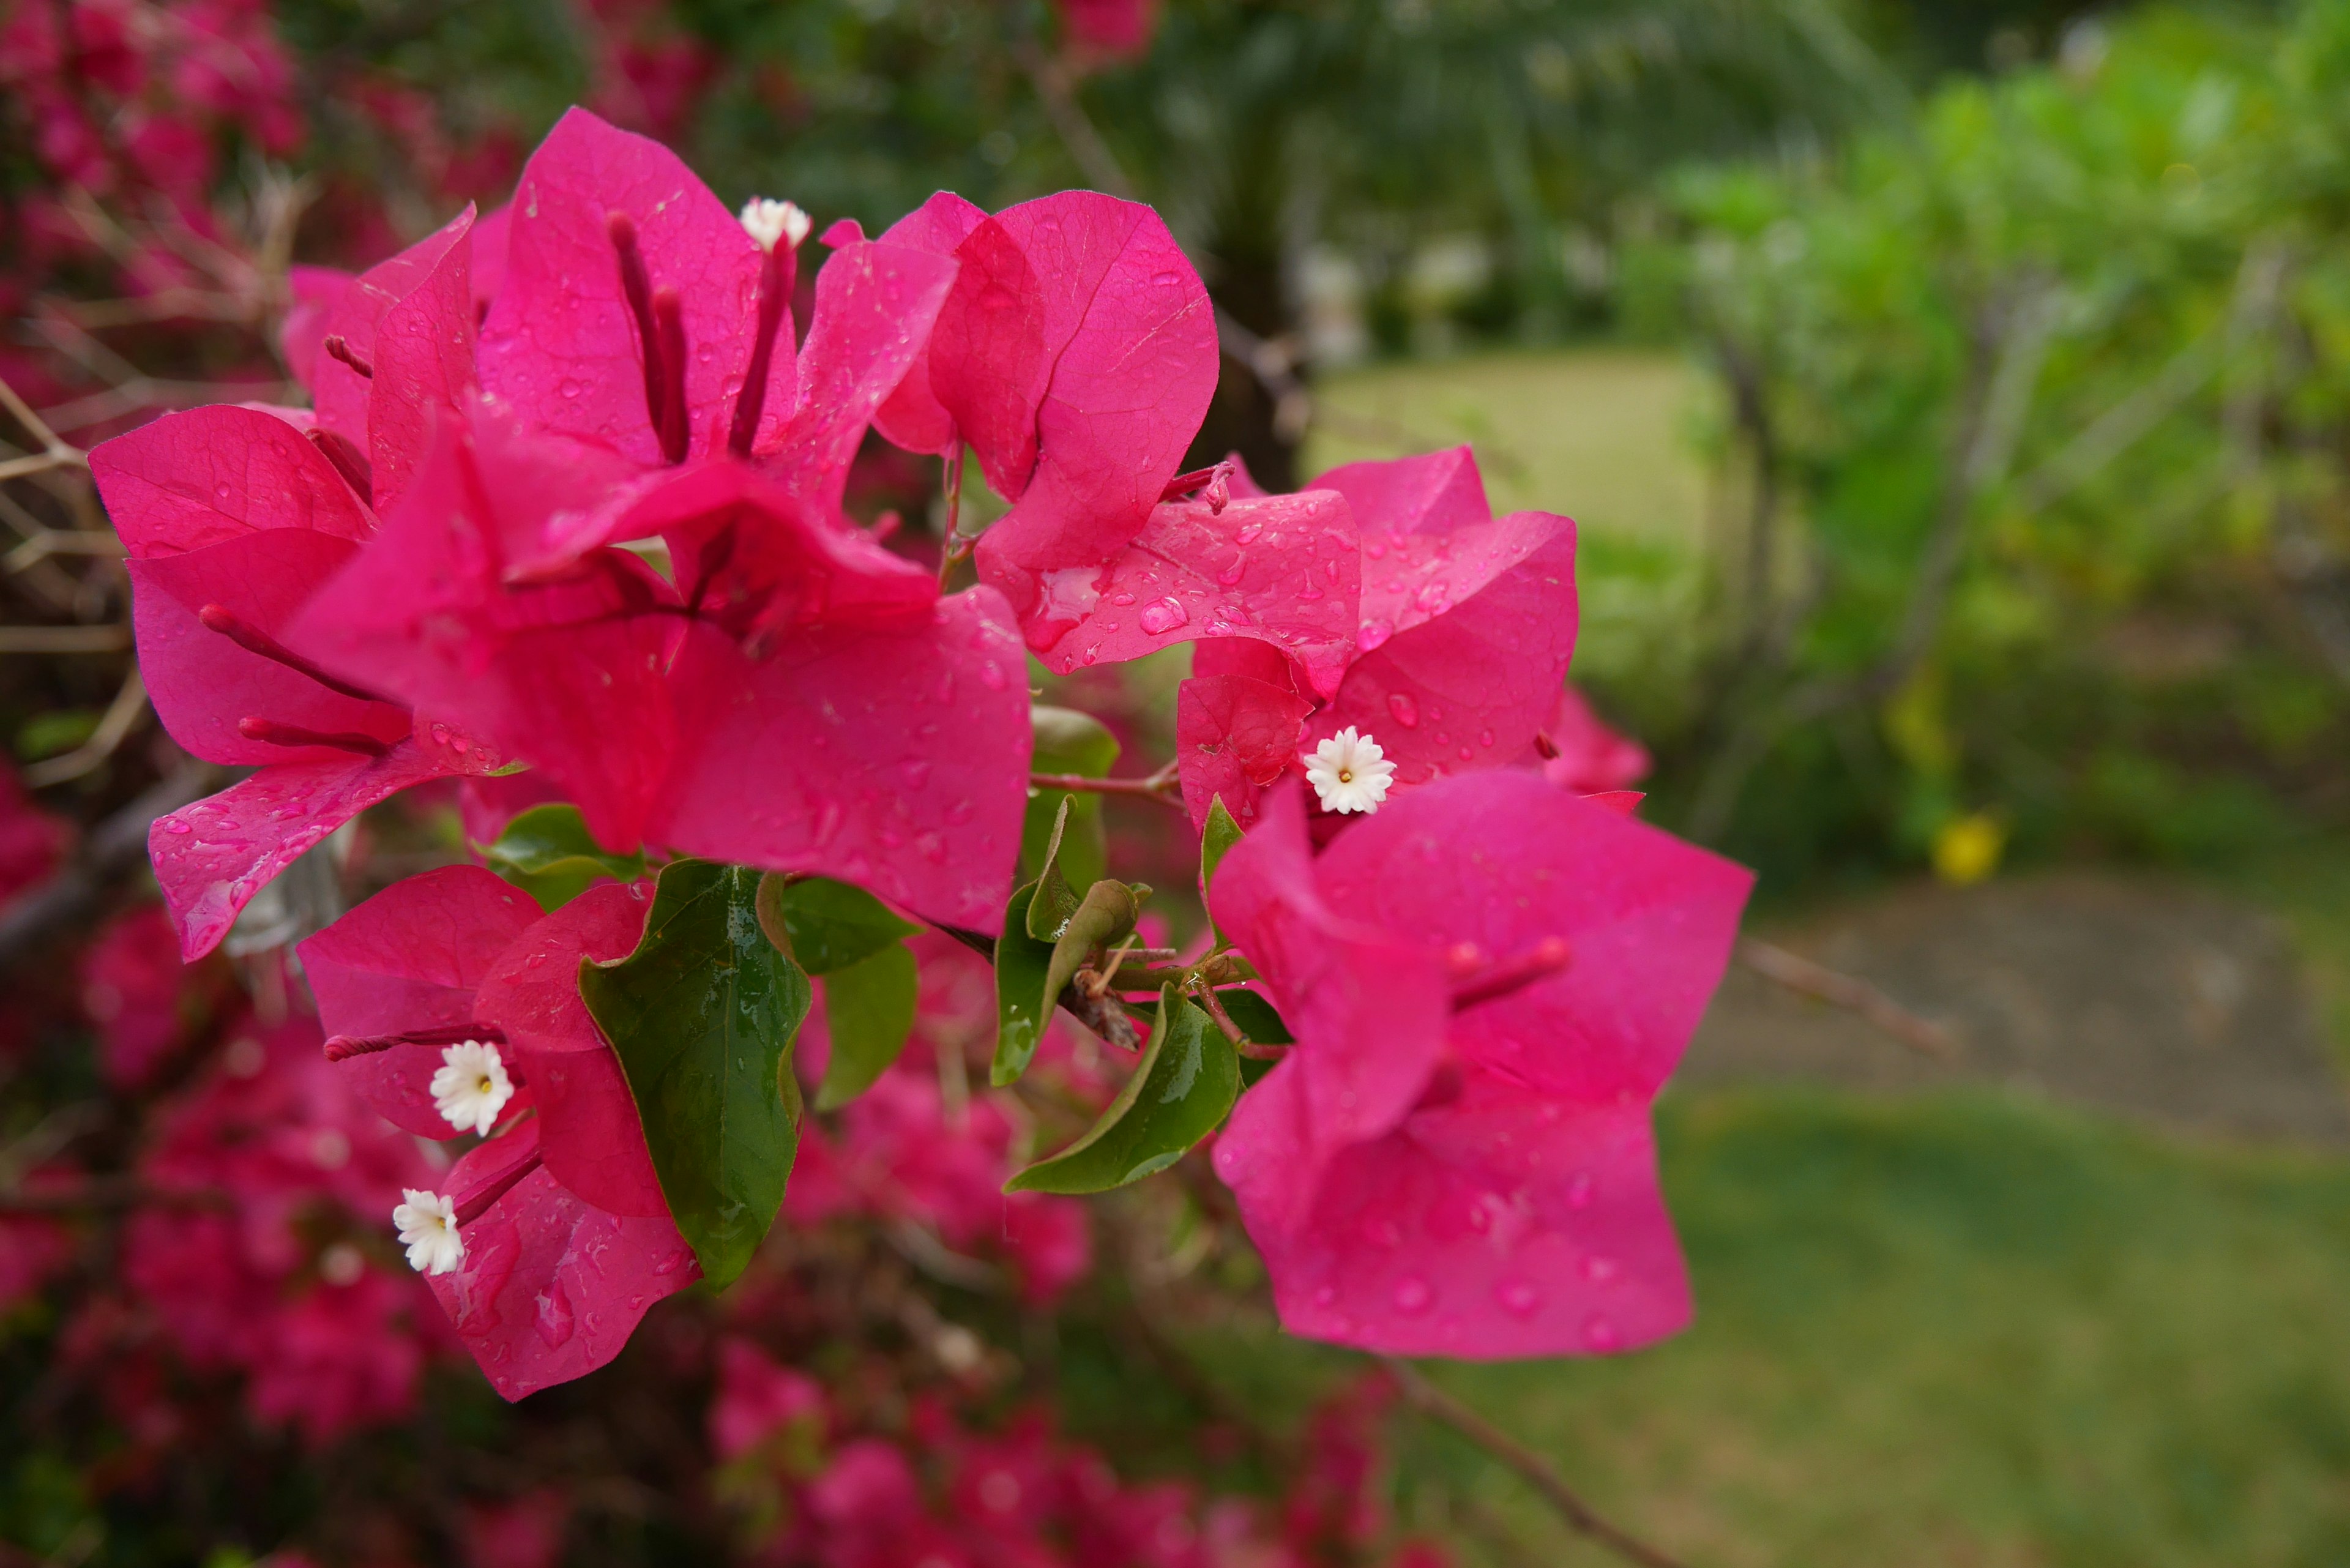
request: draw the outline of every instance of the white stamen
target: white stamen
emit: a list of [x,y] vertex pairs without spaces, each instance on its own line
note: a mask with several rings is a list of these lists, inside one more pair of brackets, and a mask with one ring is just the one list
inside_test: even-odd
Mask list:
[[741,223],[764,251],[772,251],[779,239],[786,239],[791,248],[796,250],[805,241],[812,226],[808,214],[791,202],[754,197],[745,203],[740,214]]
[[414,1270],[430,1274],[443,1274],[454,1271],[463,1262],[464,1247],[456,1224],[455,1207],[452,1199],[428,1190],[404,1189],[404,1201],[396,1207],[392,1216],[400,1242],[406,1247],[408,1262]]
[[442,1065],[436,1071],[428,1086],[442,1116],[458,1130],[487,1135],[514,1094],[513,1085],[495,1044],[468,1039],[447,1046],[442,1053]]
[[1396,771],[1394,763],[1385,760],[1383,750],[1368,734],[1358,735],[1356,726],[1346,727],[1320,742],[1305,762],[1307,777],[1325,809],[1338,814],[1375,811],[1384,801]]

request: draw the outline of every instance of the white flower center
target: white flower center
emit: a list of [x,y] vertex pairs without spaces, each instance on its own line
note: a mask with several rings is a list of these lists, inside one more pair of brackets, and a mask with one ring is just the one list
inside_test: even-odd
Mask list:
[[464,1258],[464,1245],[458,1231],[453,1200],[446,1196],[422,1189],[404,1189],[404,1201],[396,1207],[392,1216],[400,1241],[407,1250],[407,1259],[412,1268],[427,1274],[444,1274],[458,1269]]
[[442,1064],[430,1082],[430,1089],[443,1118],[459,1130],[487,1135],[514,1094],[513,1085],[495,1044],[469,1039],[445,1047]]
[[745,203],[739,216],[743,227],[764,251],[772,251],[779,240],[787,240],[791,248],[796,250],[807,236],[812,225],[809,216],[793,202],[755,197]]
[[1384,802],[1396,770],[1375,740],[1350,725],[1321,742],[1305,760],[1306,774],[1325,809],[1336,813],[1373,812]]

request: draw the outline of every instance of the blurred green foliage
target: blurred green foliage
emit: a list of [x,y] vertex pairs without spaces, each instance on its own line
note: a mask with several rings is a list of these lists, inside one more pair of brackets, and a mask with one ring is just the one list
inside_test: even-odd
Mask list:
[[1633,327],[1694,335],[1728,389],[1717,449],[1732,479],[1718,518],[1699,680],[1614,693],[1663,752],[1666,814],[1788,883],[1924,857],[1948,825],[1989,811],[2027,854],[2084,849],[2191,859],[2229,856],[2342,814],[2350,660],[2350,4],[2312,0],[2276,23],[2168,9],[2074,28],[2054,63],[1944,87],[1910,123],[1862,136],[1834,159],[1698,168],[1668,183],[1674,230],[1628,249],[1621,298]]

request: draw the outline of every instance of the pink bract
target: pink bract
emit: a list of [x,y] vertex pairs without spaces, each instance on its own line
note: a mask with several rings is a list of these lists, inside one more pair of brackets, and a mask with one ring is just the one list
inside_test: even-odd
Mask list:
[[[692,1252],[670,1219],[623,1217],[597,1209],[562,1186],[542,1165],[519,1177],[464,1229],[465,1256],[458,1270],[426,1280],[468,1349],[499,1393],[510,1400],[597,1370],[619,1354],[650,1305],[693,1282],[701,1275]],[[471,1197],[494,1189],[536,1154],[537,1124],[528,1122],[471,1150],[448,1174],[442,1187],[463,1210]]]
[[530,927],[523,936],[499,952],[474,1001],[475,1017],[501,1028],[527,1077],[541,1116],[541,1150],[547,1170],[568,1189],[597,1207],[625,1217],[664,1217],[668,1214],[635,1102],[618,1057],[597,1027],[578,992],[581,961],[603,962],[628,956],[642,938],[648,904],[635,888],[607,885],[592,888]]
[[[1360,542],[1358,625],[1333,664],[1315,665],[1302,648],[1264,639],[1201,645],[1179,706],[1180,770],[1196,821],[1217,794],[1243,825],[1253,818],[1268,757],[1284,751],[1287,763],[1347,726],[1377,740],[1396,768],[1398,794],[1443,776],[1506,765],[1526,755],[1555,709],[1576,633],[1573,524],[1568,519],[1528,511],[1493,519],[1466,447],[1419,457],[1346,465],[1317,478],[1304,494],[1328,492],[1344,498]],[[1191,691],[1197,681],[1243,675],[1261,686]],[[1294,726],[1289,717],[1295,698],[1322,699]],[[1232,483],[1236,497],[1256,491],[1242,473]],[[1235,753],[1253,760],[1236,770]]]
[[218,943],[252,894],[291,860],[363,808],[427,779],[496,768],[495,757],[418,722],[401,704],[366,697],[283,651],[283,637],[313,592],[359,556],[374,519],[326,456],[288,422],[261,410],[217,406],[168,415],[93,451],[92,473],[128,551],[141,670],[164,726],[185,749],[210,762],[261,769],[227,791],[156,822],[149,840],[170,911],[191,961]]
[[[474,1020],[475,996],[499,954],[541,918],[530,897],[481,867],[457,865],[408,877],[368,900],[299,945],[297,951],[328,1035],[364,1037],[469,1024]],[[442,1044],[405,1043],[341,1060],[337,1068],[384,1117],[408,1132],[437,1140],[455,1135],[435,1105],[428,1085],[442,1064]]]
[[1195,273],[1155,212],[1095,192],[1069,192],[1020,204],[991,217],[943,192],[886,233],[884,241],[953,254],[961,269],[933,327],[927,358],[913,368],[883,413],[883,432],[917,451],[947,452],[959,440],[971,445],[989,483],[1014,508],[983,535],[978,556],[983,578],[1006,593],[1035,647],[1050,647],[1066,628],[1045,605],[1046,574],[1067,568],[1097,569],[1141,531],[1178,467],[1213,393],[1219,362],[1212,307]]
[[[1268,802],[1265,821],[1226,857],[1211,893],[1218,921],[1258,967],[1299,1044],[1243,1098],[1213,1156],[1265,1258],[1284,1325],[1299,1334],[1392,1353],[1481,1358],[1612,1352],[1674,1333],[1688,1317],[1687,1282],[1657,1185],[1647,1108],[1679,1055],[1724,968],[1751,877],[1740,868],[1525,773],[1494,772],[1440,782],[1342,830],[1318,860],[1307,850],[1300,786],[1289,784]],[[1416,988],[1410,1010],[1387,995],[1402,976]],[[1479,973],[1514,973],[1516,983],[1479,991]]]

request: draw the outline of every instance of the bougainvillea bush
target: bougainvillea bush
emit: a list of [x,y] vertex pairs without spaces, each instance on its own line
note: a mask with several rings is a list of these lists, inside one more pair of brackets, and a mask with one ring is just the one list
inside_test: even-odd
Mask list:
[[[1289,1334],[1385,1355],[1497,1358],[1614,1354],[1677,1332],[1690,1312],[1648,1117],[1730,954],[1747,874],[1638,820],[1622,753],[1564,684],[1576,627],[1573,524],[1542,513],[1493,516],[1466,450],[1338,469],[1295,493],[1267,494],[1236,459],[1182,472],[1217,379],[1215,316],[1192,265],[1150,208],[1076,191],[990,213],[941,192],[876,236],[761,196],[733,211],[660,144],[575,109],[526,160],[512,196],[357,273],[296,269],[280,346],[307,406],[222,401],[163,415],[96,446],[88,467],[126,552],[140,673],[170,739],[234,782],[154,818],[148,843],[161,897],[90,953],[109,1075],[184,1074],[140,1159],[116,1286],[83,1306],[61,1343],[127,1432],[126,1475],[165,1476],[192,1427],[176,1379],[234,1373],[246,1419],[322,1444],[411,1417],[431,1372],[461,1353],[504,1399],[556,1398],[642,1340],[632,1401],[663,1405],[662,1372],[709,1386],[698,1480],[763,1561],[862,1563],[1430,1562],[1365,1512],[1383,1382],[1366,1384],[1291,1457],[1283,1513],[1129,1481],[1039,1410],[1005,1409],[989,1344],[870,1265],[877,1235],[917,1270],[1042,1317],[1088,1276],[1168,1270],[1201,1216],[1235,1221]],[[264,894],[369,808],[425,812],[454,797],[469,860],[402,877],[288,950],[232,940],[283,914]],[[1187,646],[1172,758],[1133,773],[1104,717],[1037,702],[1033,685]],[[470,1480],[462,1511],[343,1554],[406,1557],[455,1535],[479,1561],[550,1561],[583,1497]],[[1098,809],[1105,796],[1157,804],[1196,850],[1196,887],[1159,891],[1120,877]],[[936,461],[941,528],[850,514],[851,468],[887,448]],[[64,1264],[63,1230],[10,1220],[21,1290]],[[173,1053],[192,995],[230,1043],[197,1064]],[[879,1291],[920,1378],[866,1345]],[[248,953],[245,988],[197,982],[224,943]],[[983,529],[962,503],[983,483],[1006,508]]]

